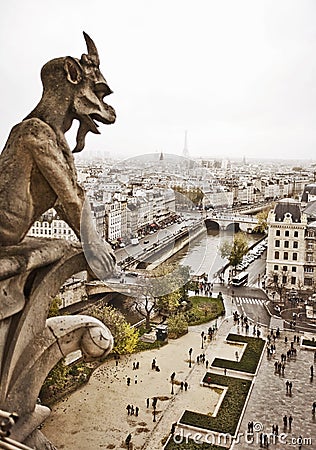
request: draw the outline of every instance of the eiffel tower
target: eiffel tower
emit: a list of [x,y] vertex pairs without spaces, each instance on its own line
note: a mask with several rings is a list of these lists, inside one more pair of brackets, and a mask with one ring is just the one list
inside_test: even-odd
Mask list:
[[190,154],[189,156],[189,151],[187,145],[187,129],[185,132],[185,139],[183,151],[182,153],[183,157],[188,158],[189,158]]

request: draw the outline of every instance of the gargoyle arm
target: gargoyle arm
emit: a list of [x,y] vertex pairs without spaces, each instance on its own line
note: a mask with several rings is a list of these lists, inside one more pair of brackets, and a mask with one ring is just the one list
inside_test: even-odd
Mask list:
[[66,220],[69,225],[74,231],[79,239],[80,237],[80,229],[81,215],[84,202],[84,194],[82,189],[75,180],[75,175],[69,166],[63,153],[53,136],[48,140],[45,132],[42,140],[40,137],[28,138],[28,146],[33,158],[34,162],[43,176],[46,180],[57,197],[57,203],[60,204]]

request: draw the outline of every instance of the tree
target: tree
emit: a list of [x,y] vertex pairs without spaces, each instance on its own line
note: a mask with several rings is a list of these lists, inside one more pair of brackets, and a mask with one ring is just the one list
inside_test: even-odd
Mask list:
[[59,309],[62,303],[62,300],[58,297],[56,297],[51,301],[49,310],[48,317],[53,317],[61,315]]
[[283,300],[284,295],[286,292],[287,278],[288,272],[283,270],[278,270],[280,271],[274,271],[270,272],[269,277],[270,282],[269,283],[269,287],[272,287],[278,293],[281,303]]
[[166,263],[159,266],[151,272],[149,277],[145,279],[140,291],[140,294],[134,303],[134,307],[137,312],[145,318],[146,322],[146,328],[150,328],[150,320],[153,313],[158,310],[161,313],[167,316],[176,312],[180,305],[180,301],[186,300],[188,299],[187,286],[190,276],[188,267]]
[[257,220],[258,218],[258,223],[254,229],[253,228],[253,232],[258,233],[262,233],[262,234],[266,233],[268,227],[267,223],[268,213],[269,215],[269,210],[268,208],[264,210],[259,212],[256,216]]
[[177,338],[187,333],[188,329],[188,322],[185,314],[183,313],[178,313],[169,317],[167,321],[168,329],[168,334],[170,338]]
[[114,340],[114,351],[120,354],[131,353],[135,350],[138,340],[139,333],[136,329],[132,327],[126,320],[121,312],[111,306],[101,306],[103,307],[93,306],[89,311],[89,315],[90,315],[98,319],[106,325],[110,330],[113,336]]
[[248,250],[248,243],[246,237],[242,232],[235,234],[233,242],[228,241],[224,242],[220,249],[221,254],[222,258],[227,258],[231,266],[236,270],[236,266],[242,262],[243,256],[247,254]]
[[[193,204],[196,206],[202,205],[201,204],[204,197],[204,194],[200,188],[196,187],[190,187],[190,188],[178,186],[174,186],[173,188],[175,192],[180,194],[180,199],[182,196],[182,202],[187,199],[189,204]],[[179,202],[179,196],[176,196],[176,197]]]

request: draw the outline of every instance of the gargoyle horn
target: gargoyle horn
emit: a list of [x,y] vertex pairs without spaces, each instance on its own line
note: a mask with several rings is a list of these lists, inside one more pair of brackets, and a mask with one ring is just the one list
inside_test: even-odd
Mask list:
[[88,56],[91,61],[98,67],[100,63],[98,52],[95,44],[88,34],[84,32],[83,33],[87,47],[88,52]]

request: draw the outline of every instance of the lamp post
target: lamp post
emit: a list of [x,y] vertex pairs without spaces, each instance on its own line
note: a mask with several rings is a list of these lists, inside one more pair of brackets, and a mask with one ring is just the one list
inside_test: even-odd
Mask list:
[[202,331],[201,334],[201,349],[204,349],[203,345],[204,341],[204,331]]
[[191,357],[193,349],[191,347],[189,350],[189,368],[191,368]]

